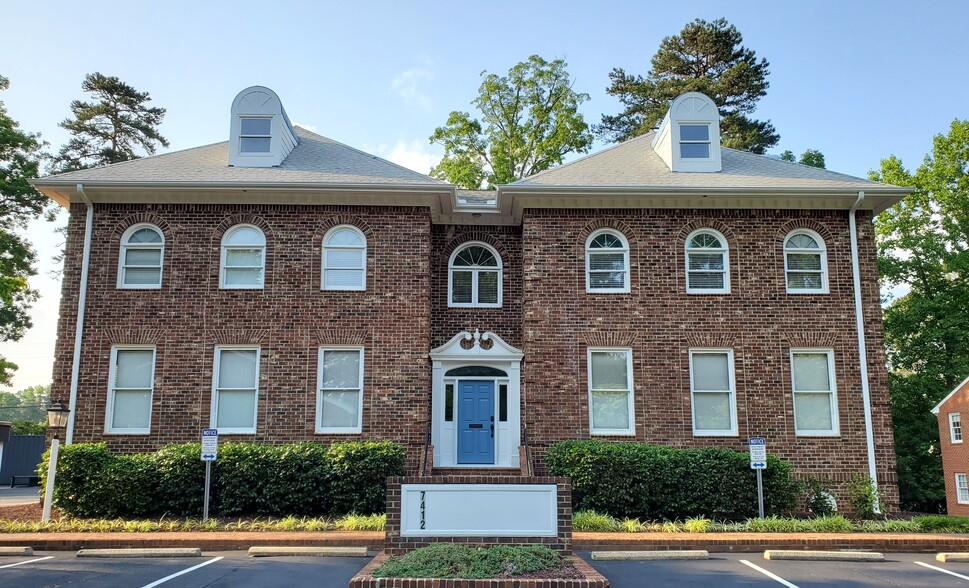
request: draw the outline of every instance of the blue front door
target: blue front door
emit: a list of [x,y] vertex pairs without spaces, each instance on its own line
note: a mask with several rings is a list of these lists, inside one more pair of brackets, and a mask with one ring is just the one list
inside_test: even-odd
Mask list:
[[494,464],[494,381],[459,381],[458,390],[458,427],[457,458],[458,464]]

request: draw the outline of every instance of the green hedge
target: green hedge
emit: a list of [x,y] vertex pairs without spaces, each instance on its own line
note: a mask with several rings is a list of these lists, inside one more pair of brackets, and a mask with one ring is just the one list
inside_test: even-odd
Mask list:
[[[592,440],[558,442],[549,448],[546,457],[551,475],[572,477],[574,510],[593,510],[620,518],[630,518],[674,520],[679,518],[703,516],[714,519],[742,519],[758,515],[756,473],[750,468],[748,453],[719,448],[681,449],[631,442],[614,443]],[[801,491],[800,485],[791,478],[791,463],[768,455],[768,466],[763,475],[766,514],[785,513],[795,507]]]
[[[380,513],[385,509],[385,478],[404,474],[404,450],[400,444],[384,441],[336,443],[328,446],[310,442],[273,445],[246,443],[226,443],[219,446],[219,458],[213,465],[210,515],[248,514],[309,516]],[[167,446],[151,454],[114,455],[104,443],[88,444],[61,446],[53,500],[58,509],[71,516],[104,518],[161,515],[197,517],[202,514],[205,465],[200,459],[200,444],[194,443]],[[45,477],[48,458],[46,453],[38,471]]]

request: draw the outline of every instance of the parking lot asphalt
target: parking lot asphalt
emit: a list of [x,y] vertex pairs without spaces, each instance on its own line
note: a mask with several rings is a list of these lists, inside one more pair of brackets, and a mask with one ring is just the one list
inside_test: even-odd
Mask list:
[[[0,558],[0,585],[32,588],[80,585],[110,588],[153,588],[157,586],[186,588],[279,587],[345,588],[350,578],[368,562],[370,558],[307,557],[249,558],[244,551],[205,553],[202,558],[154,559],[78,559],[73,552],[40,552],[32,556]],[[719,588],[740,587],[785,587],[790,588],[871,587],[942,588],[952,586],[969,587],[969,564],[948,564],[936,562],[931,554],[888,554],[884,563],[765,561],[761,552],[740,554],[713,554],[709,560],[689,561],[593,561],[593,566],[609,579],[612,588],[638,588],[659,586]],[[580,553],[586,560],[590,561],[589,553]]]

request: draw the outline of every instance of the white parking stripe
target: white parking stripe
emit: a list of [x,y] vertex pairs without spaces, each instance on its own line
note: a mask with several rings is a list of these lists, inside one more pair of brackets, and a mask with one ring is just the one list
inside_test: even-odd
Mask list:
[[55,556],[47,556],[10,564],[0,566],[0,569],[8,568],[18,566],[48,559],[51,559]]
[[961,579],[969,581],[969,576],[964,575],[960,574],[935,566],[921,562],[915,561],[914,563],[918,565],[938,571]]
[[144,586],[143,588],[153,588],[170,580],[188,573],[223,559],[224,557],[220,556],[181,571],[170,575]]
[[789,588],[799,588],[798,586],[781,578],[778,576],[746,560],[738,560],[743,564],[761,573],[785,586]]

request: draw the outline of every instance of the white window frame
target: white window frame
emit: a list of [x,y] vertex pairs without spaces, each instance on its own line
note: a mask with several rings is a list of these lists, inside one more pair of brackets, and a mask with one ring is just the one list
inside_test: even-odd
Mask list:
[[958,504],[969,504],[969,477],[964,473],[957,473],[954,475],[955,481],[956,496]]
[[[784,279],[786,294],[829,294],[829,289],[828,265],[826,253],[826,244],[824,240],[817,232],[807,229],[795,229],[786,235],[782,243],[784,263]],[[790,270],[788,266],[788,253],[803,254],[819,254],[820,258],[821,288],[790,288],[788,278],[788,273],[793,272],[797,273],[803,270]],[[819,249],[788,248],[787,243],[792,237],[799,234],[807,235],[818,243]]]
[[[685,263],[686,293],[691,294],[730,294],[730,272],[729,245],[725,237],[718,230],[703,228],[691,232],[687,237],[684,245],[685,257]],[[717,273],[710,270],[690,270],[690,257],[691,253],[720,253],[723,257],[723,288],[699,288],[690,286],[690,273]],[[691,241],[700,234],[708,234],[718,239],[722,244],[722,248],[691,248]]]
[[[712,139],[713,135],[710,122],[700,121],[692,122],[690,121],[678,121],[677,126],[677,133],[679,140],[677,147],[677,154],[678,159],[686,161],[710,161],[713,157],[713,143]],[[706,127],[708,137],[706,141],[692,140],[684,140],[682,137],[682,126],[699,126]],[[703,158],[699,157],[683,157],[681,146],[684,144],[704,144],[708,145],[708,156]]]
[[[317,381],[317,401],[315,425],[315,432],[321,434],[358,434],[362,432],[364,388],[364,374],[365,350],[364,346],[348,345],[328,345],[319,347],[318,358]],[[357,413],[357,424],[352,427],[322,427],[323,405],[323,375],[324,355],[325,351],[357,351],[359,355],[359,372],[358,376],[359,388],[331,389],[329,390],[359,390]]]
[[[448,307],[465,308],[501,308],[503,304],[503,260],[495,248],[483,242],[477,241],[468,241],[455,248],[449,259],[448,268]],[[496,268],[481,266],[455,266],[454,262],[461,251],[473,246],[482,247],[490,251],[498,263]],[[461,303],[453,302],[454,271],[470,271],[472,275],[472,301],[468,303]],[[497,272],[497,303],[478,303],[479,294],[478,281],[479,273],[492,273]]]
[[[212,393],[210,411],[210,428],[218,428],[220,434],[256,434],[258,426],[258,411],[261,356],[261,348],[257,345],[217,345],[215,349],[213,365]],[[253,426],[250,428],[219,428],[217,424],[218,406],[220,400],[219,375],[220,371],[221,353],[224,349],[237,351],[248,350],[256,352],[256,359],[254,381]],[[250,390],[250,388],[237,388],[229,389],[225,390]]]
[[[365,235],[360,229],[352,225],[345,224],[334,227],[327,231],[322,240],[321,283],[321,290],[340,291],[365,291],[367,287],[367,265],[368,243]],[[358,268],[339,268],[335,267],[331,268],[327,266],[327,252],[330,250],[362,250],[362,265]],[[337,287],[333,286],[328,287],[326,284],[326,272],[331,269],[333,270],[342,269],[362,270],[361,283],[357,285]],[[363,246],[327,245],[327,240],[337,232],[344,230],[349,230],[357,234],[363,242]]]
[[[734,354],[732,348],[693,348],[689,350],[691,403],[691,420],[694,437],[711,436],[738,436],[737,411],[737,396],[735,379]],[[695,403],[695,395],[707,393],[720,395],[728,393],[730,428],[719,430],[698,430],[696,426]],[[721,390],[697,390],[694,383],[694,357],[698,355],[726,355],[728,367],[728,381],[729,389],[725,391]]]
[[[220,250],[220,261],[219,284],[220,289],[264,289],[265,284],[266,272],[267,242],[265,234],[259,227],[249,224],[236,224],[226,231],[222,238]],[[226,284],[225,277],[227,272],[226,259],[227,250],[232,249],[254,249],[261,246],[261,265],[257,267],[261,270],[260,279],[258,284],[250,284],[236,285]],[[258,232],[262,237],[262,245],[228,245],[226,244],[231,235],[242,229],[252,229]],[[254,269],[258,266],[233,266],[233,269]]]
[[[104,430],[105,434],[120,435],[149,434],[151,427],[151,414],[152,410],[156,359],[157,355],[156,347],[152,345],[115,345],[111,348],[105,425]],[[148,427],[144,428],[112,428],[116,389],[115,385],[117,366],[117,355],[119,350],[124,351],[130,350],[137,351],[143,351],[148,350],[152,351],[152,363],[150,381]]]
[[[789,360],[795,432],[796,436],[840,436],[840,425],[838,412],[837,385],[833,350],[829,348],[791,348],[789,355]],[[794,357],[798,354],[823,354],[827,356],[829,385],[830,391],[829,396],[832,424],[832,430],[798,430],[797,425],[797,408],[796,395],[803,394],[827,393],[825,391],[796,391],[794,372],[795,368]]]
[[[245,116],[240,116],[238,144],[238,151],[240,155],[247,156],[264,156],[272,153],[272,137],[273,116],[253,116],[247,115]],[[269,134],[243,134],[244,120],[254,120],[252,119],[268,120],[270,124],[270,130]],[[264,151],[243,151],[242,146],[243,140],[247,138],[269,138],[269,147]]]
[[[163,231],[155,225],[148,223],[138,223],[128,228],[123,234],[120,241],[120,250],[117,280],[117,289],[158,289],[162,288],[165,251],[165,237]],[[127,249],[158,249],[160,253],[159,266],[131,266],[132,267],[153,269],[157,267],[159,271],[159,276],[157,284],[125,284],[125,278],[126,270],[129,266],[125,265]],[[134,234],[143,229],[150,229],[157,233],[161,239],[161,244],[128,244],[129,240]]]
[[[589,423],[590,436],[630,436],[635,435],[634,388],[632,353],[632,347],[587,347],[587,379]],[[627,407],[629,422],[626,429],[598,429],[594,428],[593,407],[593,370],[592,357],[594,353],[613,353],[616,352],[624,353],[626,358],[627,384]],[[618,392],[613,389],[608,392]]]
[[[618,294],[630,292],[631,275],[629,242],[623,233],[617,230],[605,228],[597,230],[591,233],[585,242],[585,278],[586,292],[590,294]],[[624,285],[619,288],[593,288],[591,283],[590,276],[592,272],[591,265],[591,256],[600,253],[619,253],[623,253],[624,269]],[[592,249],[591,244],[601,234],[610,234],[619,239],[622,244],[622,248]]]
[[963,433],[961,423],[961,413],[957,412],[953,412],[948,414],[949,420],[950,438],[951,444],[959,444],[963,443]]

